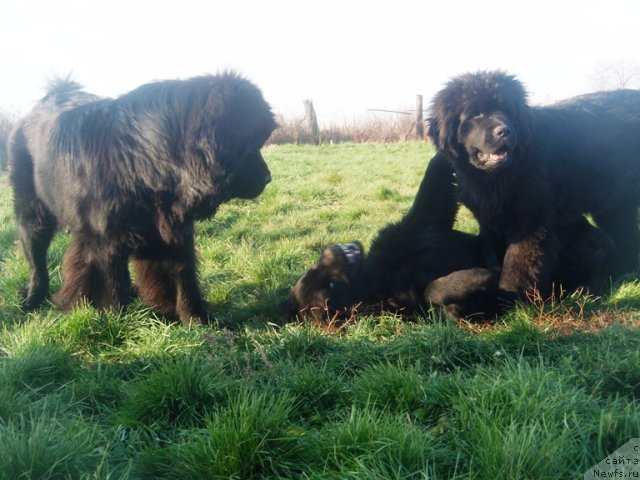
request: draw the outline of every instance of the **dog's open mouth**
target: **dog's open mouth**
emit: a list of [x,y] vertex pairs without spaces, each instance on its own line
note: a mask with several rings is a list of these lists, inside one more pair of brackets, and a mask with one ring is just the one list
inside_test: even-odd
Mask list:
[[359,242],[355,241],[348,244],[339,244],[339,245],[343,252],[348,264],[357,263],[361,258],[363,254],[363,250],[362,246]]
[[508,162],[510,158],[508,148],[504,146],[490,153],[478,151],[477,155],[478,159],[481,163],[487,167],[497,167]]

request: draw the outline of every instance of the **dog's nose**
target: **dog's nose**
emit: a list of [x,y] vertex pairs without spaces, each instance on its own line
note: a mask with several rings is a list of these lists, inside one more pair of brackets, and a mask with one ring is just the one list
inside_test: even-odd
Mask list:
[[506,125],[500,125],[496,127],[495,127],[493,131],[494,136],[498,139],[502,139],[511,135],[511,131],[509,127]]
[[272,177],[270,173],[264,176],[264,183],[267,184],[271,182],[272,181]]

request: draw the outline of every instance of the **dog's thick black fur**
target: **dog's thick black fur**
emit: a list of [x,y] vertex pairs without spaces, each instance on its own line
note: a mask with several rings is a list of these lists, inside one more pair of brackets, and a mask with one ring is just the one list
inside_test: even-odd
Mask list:
[[445,231],[439,232],[428,229],[421,232],[407,232],[401,222],[389,225],[380,231],[372,246],[372,255],[366,256],[361,244],[356,241],[349,244],[332,244],[325,246],[318,261],[297,282],[291,291],[286,306],[290,318],[298,314],[309,315],[317,320],[335,319],[349,316],[355,311],[365,312],[386,310],[409,316],[432,306],[445,307],[450,316],[459,318],[475,314],[489,316],[495,313],[496,305],[497,274],[482,266],[481,244],[475,236],[455,231]]
[[397,305],[409,313],[429,305],[444,306],[454,317],[462,317],[474,314],[492,315],[496,312],[497,273],[485,268],[482,252],[482,245],[477,236],[458,231],[427,227],[417,229],[409,222],[405,220],[388,225],[379,231],[372,243],[368,259],[368,269],[371,288],[375,296]]
[[270,180],[270,172],[260,153],[261,148],[276,126],[273,114],[258,88],[235,73],[146,84],[116,99],[100,98],[82,91],[79,85],[69,80],[56,80],[34,110],[16,126],[10,138],[9,157],[19,235],[30,269],[30,279],[22,302],[26,309],[38,308],[48,296],[47,250],[56,228],[67,228],[74,237],[63,261],[63,284],[55,299],[61,308],[70,308],[84,298],[100,309],[124,307],[136,292],[131,283],[127,260],[133,259],[138,294],[148,303],[186,323],[192,320],[208,322],[208,309],[198,286],[194,242],[194,221],[214,215],[219,205],[231,198],[252,198],[260,194]]
[[[430,164],[410,214],[418,222],[450,228],[457,210],[456,202],[460,201],[470,209],[479,221],[485,246],[485,264],[501,270],[500,289],[515,295],[537,289],[544,295],[549,293],[563,250],[569,253],[575,242],[568,233],[582,228],[584,213],[590,213],[594,221],[613,242],[616,251],[604,275],[616,277],[637,268],[640,249],[640,233],[638,229],[638,207],[640,203],[640,90],[625,90],[584,95],[550,106],[533,108],[528,105],[524,88],[514,76],[498,71],[462,75],[451,80],[433,99],[429,120],[429,134],[439,151]],[[564,275],[562,280],[574,284],[582,279]],[[434,208],[441,212],[437,216],[431,213]]]
[[[368,257],[359,242],[327,245],[315,265],[300,278],[290,293],[286,306],[289,317],[299,314],[312,316],[316,321],[350,316],[354,310],[363,311],[386,309],[406,315],[412,315],[431,306],[444,307],[448,315],[456,319],[474,317],[490,318],[501,312],[506,306],[503,302],[504,297],[498,286],[500,271],[485,267],[482,238],[454,230],[435,227],[417,227],[412,211],[399,222],[387,225],[379,232],[373,242]],[[608,284],[603,274],[613,257],[614,249],[610,237],[584,219],[558,231],[561,247],[558,262],[551,278],[558,291],[570,292],[583,286],[593,292],[599,292]]]

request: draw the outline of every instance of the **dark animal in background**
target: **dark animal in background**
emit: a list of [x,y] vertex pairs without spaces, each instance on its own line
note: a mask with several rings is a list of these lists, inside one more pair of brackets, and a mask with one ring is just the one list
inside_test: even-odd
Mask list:
[[[184,323],[209,320],[208,306],[203,299],[198,285],[194,239],[194,222],[214,215],[219,205],[232,198],[253,198],[260,194],[272,177],[259,151],[276,126],[272,112],[258,88],[235,73],[224,74],[146,84],[118,98],[106,99],[83,92],[78,84],[67,80],[54,81],[47,94],[31,113],[18,124],[11,135],[9,150],[11,173],[19,235],[30,269],[30,279],[22,302],[26,309],[37,308],[48,296],[47,250],[56,229],[60,227],[68,229],[73,237],[63,261],[63,284],[54,300],[65,310],[85,299],[99,309],[118,308],[126,305],[135,293],[164,314],[177,317]],[[133,258],[137,288],[132,287],[128,266],[129,258]]]
[[[581,231],[586,212],[613,242],[615,252],[604,275],[617,277],[637,268],[640,249],[640,233],[638,229],[638,207],[640,203],[640,90],[625,90],[584,95],[550,106],[533,108],[528,105],[524,88],[515,77],[499,71],[466,74],[452,79],[432,100],[429,134],[438,150],[430,165],[411,212],[415,218],[435,207],[443,213],[424,222],[445,227],[452,225],[459,200],[470,209],[479,221],[484,244],[486,265],[500,270],[500,290],[514,295],[537,289],[544,295],[548,294],[564,247],[569,252],[575,242],[566,232]],[[564,278],[571,284],[579,278]]]

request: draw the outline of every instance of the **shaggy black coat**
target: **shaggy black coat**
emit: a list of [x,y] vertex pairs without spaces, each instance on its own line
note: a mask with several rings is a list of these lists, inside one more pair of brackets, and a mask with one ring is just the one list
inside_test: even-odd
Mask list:
[[482,267],[481,245],[476,236],[456,231],[438,231],[426,228],[420,231],[405,228],[406,224],[401,222],[387,226],[380,231],[371,248],[371,253],[368,257],[358,241],[347,244],[330,244],[324,247],[319,259],[295,284],[285,305],[289,318],[297,315],[310,316],[319,321],[340,319],[351,316],[356,311],[367,312],[384,310],[410,316],[433,306],[444,307],[451,317],[460,318],[472,315],[491,316],[496,310],[497,275],[492,271]]
[[[208,309],[198,287],[194,241],[194,221],[214,215],[219,205],[231,198],[252,198],[260,194],[271,179],[269,170],[260,153],[261,148],[276,126],[272,112],[257,87],[234,73],[146,84],[116,99],[100,98],[82,91],[78,84],[67,80],[56,80],[40,103],[13,130],[9,143],[10,179],[13,187],[19,235],[30,269],[30,279],[22,302],[26,309],[38,308],[48,296],[47,249],[57,228],[67,228],[74,238],[63,260],[63,284],[55,299],[59,306],[66,309],[85,299],[100,309],[123,307],[135,293],[165,314],[175,316],[185,323],[195,320],[208,322]],[[128,266],[131,257],[134,264],[137,289],[132,287]]]
[[[456,319],[472,317],[493,317],[507,307],[498,286],[501,271],[486,267],[481,237],[453,230],[429,226],[420,226],[412,210],[399,222],[387,225],[375,236],[368,257],[359,242],[326,245],[316,263],[295,284],[285,305],[289,317],[299,314],[311,316],[317,320],[332,320],[352,315],[353,311],[390,310],[410,316],[432,306],[444,307],[448,315]],[[558,231],[561,246],[558,263],[552,275],[552,281],[566,292],[585,286],[595,293],[606,286],[602,273],[610,263],[614,251],[612,243],[607,234],[583,220]]]
[[[550,106],[533,108],[528,105],[524,88],[514,77],[501,72],[481,72],[454,77],[434,98],[431,106],[429,135],[439,150],[429,167],[410,213],[417,221],[448,228],[453,224],[458,200],[468,207],[478,219],[485,248],[485,264],[501,271],[499,284],[502,291],[518,294],[537,289],[543,294],[549,293],[563,248],[571,249],[574,241],[567,233],[579,229],[587,212],[613,242],[615,253],[604,275],[616,277],[637,268],[640,249],[640,235],[637,216],[640,200],[640,90],[625,90],[584,95]],[[583,279],[565,276],[564,281],[572,284]]]

